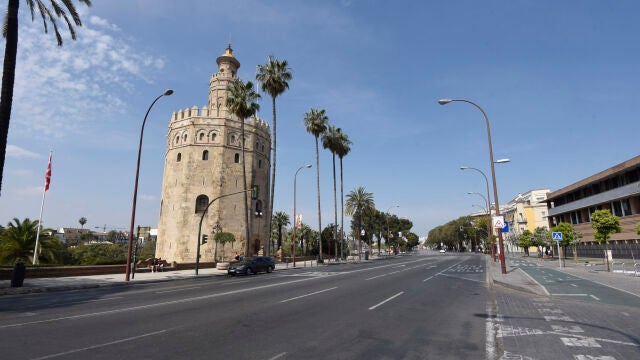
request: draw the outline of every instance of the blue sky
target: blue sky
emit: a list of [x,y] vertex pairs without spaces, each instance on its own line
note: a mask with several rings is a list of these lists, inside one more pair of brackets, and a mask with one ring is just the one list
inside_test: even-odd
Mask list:
[[[97,0],[90,9],[78,4],[84,24],[74,42],[64,33],[64,47],[57,48],[53,34],[43,35],[41,22],[31,23],[25,3],[21,3],[21,24],[14,101],[0,204],[0,223],[7,224],[13,217],[38,219],[49,149],[53,151],[53,177],[46,199],[43,222],[46,227],[77,227],[80,216],[89,219],[85,227],[128,228],[140,127],[146,109],[153,99],[169,87],[176,92],[155,104],[145,128],[136,224],[156,226],[158,220],[166,134],[172,111],[206,104],[209,78],[230,39],[240,66],[239,77],[253,81],[256,65],[265,63],[269,54],[289,61],[293,74],[290,89],[278,99],[278,159],[275,210],[293,212],[293,175],[298,166],[315,162],[314,140],[304,129],[303,116],[311,108],[325,108],[331,124],[341,128],[353,140],[352,151],[345,159],[345,193],[361,185],[373,194],[377,208],[383,212],[395,205],[391,212],[414,221],[413,231],[423,237],[434,227],[476,210],[482,201],[466,192],[486,192],[483,178],[476,172],[458,170],[463,165],[480,168],[490,175],[486,129],[481,112],[466,103],[437,104],[439,98],[466,98],[481,104],[490,118],[495,158],[509,158],[512,162],[496,166],[500,203],[504,203],[523,192],[541,188],[558,189],[638,155],[640,75],[640,24],[637,20],[640,4],[636,1],[392,1],[360,0],[321,1]],[[314,168],[299,173],[297,209],[311,226],[317,226]],[[320,161],[323,225],[333,222],[331,155],[323,150]],[[270,98],[262,96],[260,116],[271,123]]]

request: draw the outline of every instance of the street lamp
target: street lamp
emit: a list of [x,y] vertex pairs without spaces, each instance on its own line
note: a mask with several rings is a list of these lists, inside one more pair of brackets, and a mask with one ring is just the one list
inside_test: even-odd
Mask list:
[[161,97],[173,95],[173,90],[169,89],[162,94],[155,98],[149,107],[146,113],[141,127],[137,160],[136,173],[135,177],[133,198],[131,219],[128,237],[128,246],[126,268],[125,281],[129,281],[130,277],[131,269],[133,234],[135,219],[136,206],[140,164],[144,128],[149,112],[154,105]]
[[[452,102],[464,102],[473,105],[479,110],[480,110],[484,117],[486,125],[488,138],[489,153],[493,187],[494,192],[495,212],[496,216],[500,216],[500,211],[498,197],[498,192],[496,182],[495,170],[491,136],[489,119],[486,113],[479,105],[472,101],[465,99],[441,99],[437,101],[441,105],[445,105]],[[505,262],[503,240],[501,228],[497,230],[498,235],[499,249],[499,256],[501,264],[501,270],[502,274],[507,274]]]
[[[386,213],[387,232],[387,239],[390,239],[389,219],[389,213],[392,208],[398,208],[401,206],[397,205],[396,205],[389,207],[389,208]],[[378,255],[380,255],[380,246],[378,249]]]
[[[480,196],[484,200],[486,205],[487,223],[488,239],[490,242],[490,253],[491,257],[495,262],[494,245],[494,240],[492,230],[491,213],[490,209],[489,192],[486,197],[481,194],[477,192],[467,192],[467,194],[474,194]],[[463,169],[468,167],[461,167],[462,171]],[[488,190],[488,181],[487,183],[487,192]],[[480,171],[484,175],[479,169],[474,169]],[[486,180],[486,175],[485,178]]]
[[[307,164],[298,168],[294,175],[294,199],[293,230],[293,247],[292,251],[293,259],[293,267],[295,267],[296,242],[296,231],[297,227],[296,214],[296,194],[297,180],[297,176],[299,171],[305,168],[311,168],[312,166],[311,164]],[[320,241],[320,245],[321,247],[321,243]]]

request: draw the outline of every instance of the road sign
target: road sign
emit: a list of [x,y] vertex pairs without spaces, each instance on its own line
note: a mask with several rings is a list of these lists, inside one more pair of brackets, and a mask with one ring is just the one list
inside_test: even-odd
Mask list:
[[558,241],[558,242],[563,240],[562,232],[552,232],[552,238],[554,241]]
[[493,222],[493,227],[496,229],[500,229],[504,228],[505,225],[504,218],[503,216],[495,216],[492,218]]
[[509,222],[507,221],[505,221],[504,226],[501,231],[503,232],[501,233],[508,233],[509,231]]

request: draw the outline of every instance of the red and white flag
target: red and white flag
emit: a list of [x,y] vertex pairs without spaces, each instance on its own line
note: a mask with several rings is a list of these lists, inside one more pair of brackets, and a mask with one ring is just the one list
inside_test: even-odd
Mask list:
[[45,185],[44,190],[45,192],[48,191],[50,185],[51,175],[51,170],[52,154],[50,154],[48,165],[45,176]]

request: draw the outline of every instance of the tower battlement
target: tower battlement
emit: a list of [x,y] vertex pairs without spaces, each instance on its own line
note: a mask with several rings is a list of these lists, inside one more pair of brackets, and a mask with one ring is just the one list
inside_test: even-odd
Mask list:
[[[221,110],[218,114],[218,111],[209,108],[205,106],[199,108],[195,105],[190,108],[181,109],[172,113],[169,126],[175,126],[177,122],[186,121],[192,124],[195,124],[209,121],[213,119],[224,119],[235,118],[235,116],[230,114],[227,109]],[[254,127],[259,130],[270,133],[270,129],[269,124],[260,118],[252,115],[247,121],[246,124]]]

